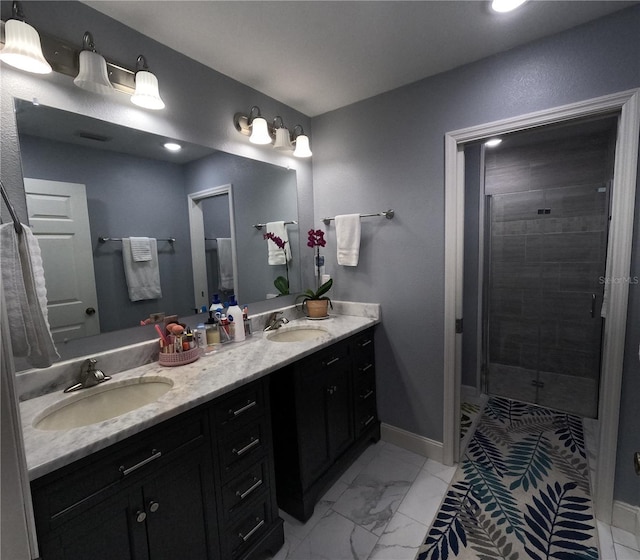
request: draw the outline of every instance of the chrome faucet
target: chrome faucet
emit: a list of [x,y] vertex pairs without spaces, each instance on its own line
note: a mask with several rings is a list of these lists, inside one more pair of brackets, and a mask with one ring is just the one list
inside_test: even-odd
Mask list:
[[278,311],[270,314],[267,320],[266,325],[264,329],[265,333],[267,331],[275,330],[279,329],[282,325],[286,324],[290,321],[286,317],[282,316],[283,311]]
[[85,360],[81,367],[79,378],[79,382],[71,386],[64,389],[64,393],[67,393],[94,386],[104,382],[110,380],[111,376],[107,376],[100,370],[96,369],[97,360],[92,358]]

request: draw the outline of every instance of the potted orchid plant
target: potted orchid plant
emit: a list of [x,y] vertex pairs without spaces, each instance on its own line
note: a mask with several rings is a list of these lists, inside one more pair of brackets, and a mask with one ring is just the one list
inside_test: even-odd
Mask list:
[[308,239],[307,246],[315,250],[316,286],[315,290],[308,289],[297,297],[296,301],[302,300],[302,309],[306,312],[307,316],[314,318],[323,318],[328,316],[328,309],[332,304],[330,299],[326,294],[332,286],[334,280],[330,279],[327,282],[321,283],[321,267],[324,259],[320,256],[320,248],[325,246],[324,232],[320,229],[316,230],[311,229],[308,233]]
[[287,277],[279,276],[274,280],[274,285],[280,295],[288,295],[290,290],[288,266],[288,261],[286,251],[286,247],[287,241],[283,241],[280,237],[270,232],[263,234],[263,238],[272,242],[280,249],[283,251],[286,276]]

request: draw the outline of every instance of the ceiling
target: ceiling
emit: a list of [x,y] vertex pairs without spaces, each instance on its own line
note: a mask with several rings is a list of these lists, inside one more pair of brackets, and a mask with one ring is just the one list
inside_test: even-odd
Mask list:
[[191,58],[286,104],[312,117],[430,76],[562,31],[638,3],[634,1],[592,0],[531,0],[518,10],[508,14],[492,13],[486,0],[411,1],[391,0],[365,1],[307,1],[129,0],[83,0],[86,4],[103,13]]

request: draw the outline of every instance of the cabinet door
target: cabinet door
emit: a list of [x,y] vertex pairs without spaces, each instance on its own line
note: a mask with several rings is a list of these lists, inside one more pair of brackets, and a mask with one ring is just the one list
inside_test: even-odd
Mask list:
[[352,412],[352,395],[350,371],[346,361],[344,366],[330,372],[327,376],[327,384],[326,388],[327,396],[327,432],[330,458],[332,462],[338,457],[350,446],[354,439]]
[[213,490],[213,476],[207,450],[204,446],[175,460],[150,480],[144,483],[143,492],[150,557],[151,560],[172,560],[187,559],[212,560],[216,558],[217,541],[215,535],[215,496]]
[[299,447],[300,476],[303,490],[311,484],[327,469],[331,462],[331,458],[327,433],[327,397],[328,399],[326,374],[321,368],[311,368],[305,371],[300,368],[296,380],[296,391],[295,402],[297,417],[299,439],[298,443]]
[[62,525],[39,542],[41,557],[47,560],[95,560],[100,559],[129,560],[148,560],[144,523],[137,523],[136,497],[140,494],[121,492],[96,504]]

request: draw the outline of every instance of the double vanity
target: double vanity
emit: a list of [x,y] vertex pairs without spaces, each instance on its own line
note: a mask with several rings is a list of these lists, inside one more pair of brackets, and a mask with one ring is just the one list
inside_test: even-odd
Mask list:
[[305,522],[311,515],[315,504],[327,487],[381,431],[376,411],[373,329],[380,319],[378,305],[345,304],[342,310],[359,314],[338,314],[320,322],[299,318],[270,333],[257,330],[251,338],[181,367],[162,367],[156,362],[119,372],[105,371],[113,380],[66,395],[59,390],[21,402],[24,437],[41,555],[44,560],[97,558],[200,559],[239,559],[260,558],[277,553],[284,540],[279,508]]

